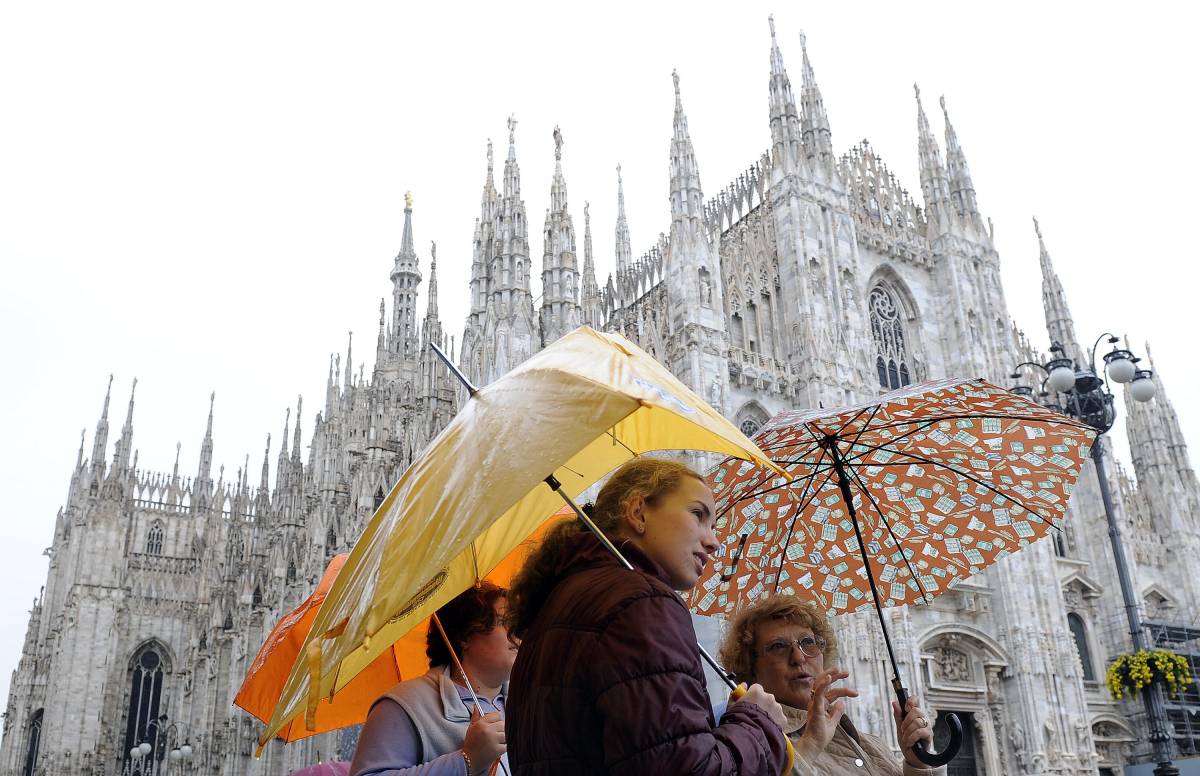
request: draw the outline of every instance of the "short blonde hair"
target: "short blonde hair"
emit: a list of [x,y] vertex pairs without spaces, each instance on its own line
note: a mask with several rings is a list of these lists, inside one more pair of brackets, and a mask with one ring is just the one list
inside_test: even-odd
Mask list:
[[771,595],[756,604],[738,613],[728,626],[720,650],[720,658],[724,667],[732,672],[739,682],[753,683],[755,679],[754,665],[758,626],[765,621],[784,621],[792,624],[809,627],[817,637],[825,641],[824,657],[826,668],[836,659],[837,649],[836,637],[824,611],[815,604],[792,595]]

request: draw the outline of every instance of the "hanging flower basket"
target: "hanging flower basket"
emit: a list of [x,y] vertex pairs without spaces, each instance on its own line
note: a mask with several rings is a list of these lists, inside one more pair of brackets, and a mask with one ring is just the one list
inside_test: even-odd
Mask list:
[[1166,650],[1143,650],[1130,654],[1120,655],[1107,669],[1106,684],[1114,699],[1120,700],[1127,695],[1134,695],[1156,680],[1164,684],[1170,697],[1175,698],[1193,682],[1188,660],[1182,656]]

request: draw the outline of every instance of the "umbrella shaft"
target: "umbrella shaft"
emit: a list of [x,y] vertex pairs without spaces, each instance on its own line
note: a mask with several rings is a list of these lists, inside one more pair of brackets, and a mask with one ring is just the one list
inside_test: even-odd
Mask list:
[[840,490],[851,519],[866,572],[878,619],[883,633],[884,639],[895,680],[895,686],[900,686],[898,666],[883,613],[881,601],[865,544],[857,517],[849,482],[836,442],[833,442],[826,447],[831,457]]
[[451,372],[464,386],[470,396],[474,396],[478,389],[470,381],[452,362],[449,358],[436,343],[430,342],[430,346],[435,353]]
[[470,694],[477,710],[482,717],[483,713],[481,706],[480,701],[466,672],[457,655],[456,651],[445,630],[436,611],[431,617],[432,621],[436,627],[448,651],[454,667],[463,678],[464,683]]
[[[561,483],[552,475],[545,479],[546,484],[563,499],[566,503],[575,513],[577,517],[586,527],[619,562],[624,567],[628,570],[634,570],[634,566],[630,562],[582,509],[574,502],[572,498],[561,489]],[[737,684],[731,674],[721,666],[718,662],[700,643],[696,644],[701,656],[731,690],[736,688]]]

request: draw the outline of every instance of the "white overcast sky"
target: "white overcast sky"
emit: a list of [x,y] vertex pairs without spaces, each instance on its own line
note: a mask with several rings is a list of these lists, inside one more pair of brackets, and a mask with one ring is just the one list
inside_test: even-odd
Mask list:
[[974,178],[981,210],[993,219],[1010,311],[1036,344],[1046,346],[1033,216],[1038,215],[1083,341],[1110,329],[1130,336],[1138,352],[1147,339],[1192,443],[1200,446],[1200,410],[1188,401],[1200,377],[1193,330],[1181,325],[1195,300],[1196,116],[1196,10],[1187,4],[1007,3],[599,3],[582,12],[577,4],[62,3],[6,3],[0,11],[0,357],[6,366],[0,397],[5,416],[0,454],[5,561],[0,567],[0,699],[19,658],[29,607],[44,581],[55,512],[64,501],[82,427],[89,450],[109,373],[115,374],[110,447],[119,434],[133,377],[138,377],[134,440],[142,467],[170,471],[179,440],[182,472],[195,473],[210,391],[216,391],[215,457],[231,480],[248,453],[255,482],[268,433],[276,453],[285,410],[303,393],[305,443],[323,399],[328,358],[355,332],[355,362],[373,358],[379,298],[390,295],[389,270],[400,241],[404,191],[413,190],[415,239],[427,275],[429,240],[439,241],[440,309],[448,332],[460,333],[488,137],[504,159],[507,116],[515,113],[523,192],[531,220],[539,227],[548,202],[556,122],[565,137],[563,164],[582,252],[583,202],[590,199],[600,279],[612,268],[617,162],[622,163],[635,255],[668,226],[668,152],[673,104],[670,72],[677,67],[705,192],[712,196],[767,148],[768,13],[774,12],[785,62],[796,88],[802,75],[798,33],[804,29],[839,154],[865,137],[918,198],[914,80],[941,140],[937,96],[944,94]]

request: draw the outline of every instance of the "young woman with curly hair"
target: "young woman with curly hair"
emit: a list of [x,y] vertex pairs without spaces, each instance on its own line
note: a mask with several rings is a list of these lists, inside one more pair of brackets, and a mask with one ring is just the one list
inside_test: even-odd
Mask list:
[[[362,731],[350,769],[351,776],[473,776],[490,772],[506,750],[504,720],[506,686],[517,648],[503,622],[507,597],[505,590],[485,580],[449,601],[437,613],[467,675],[463,677],[455,668],[448,647],[431,620],[426,636],[426,651],[431,669],[426,674],[400,683],[374,703]],[[479,714],[467,685],[468,678],[479,700],[483,714]]]

